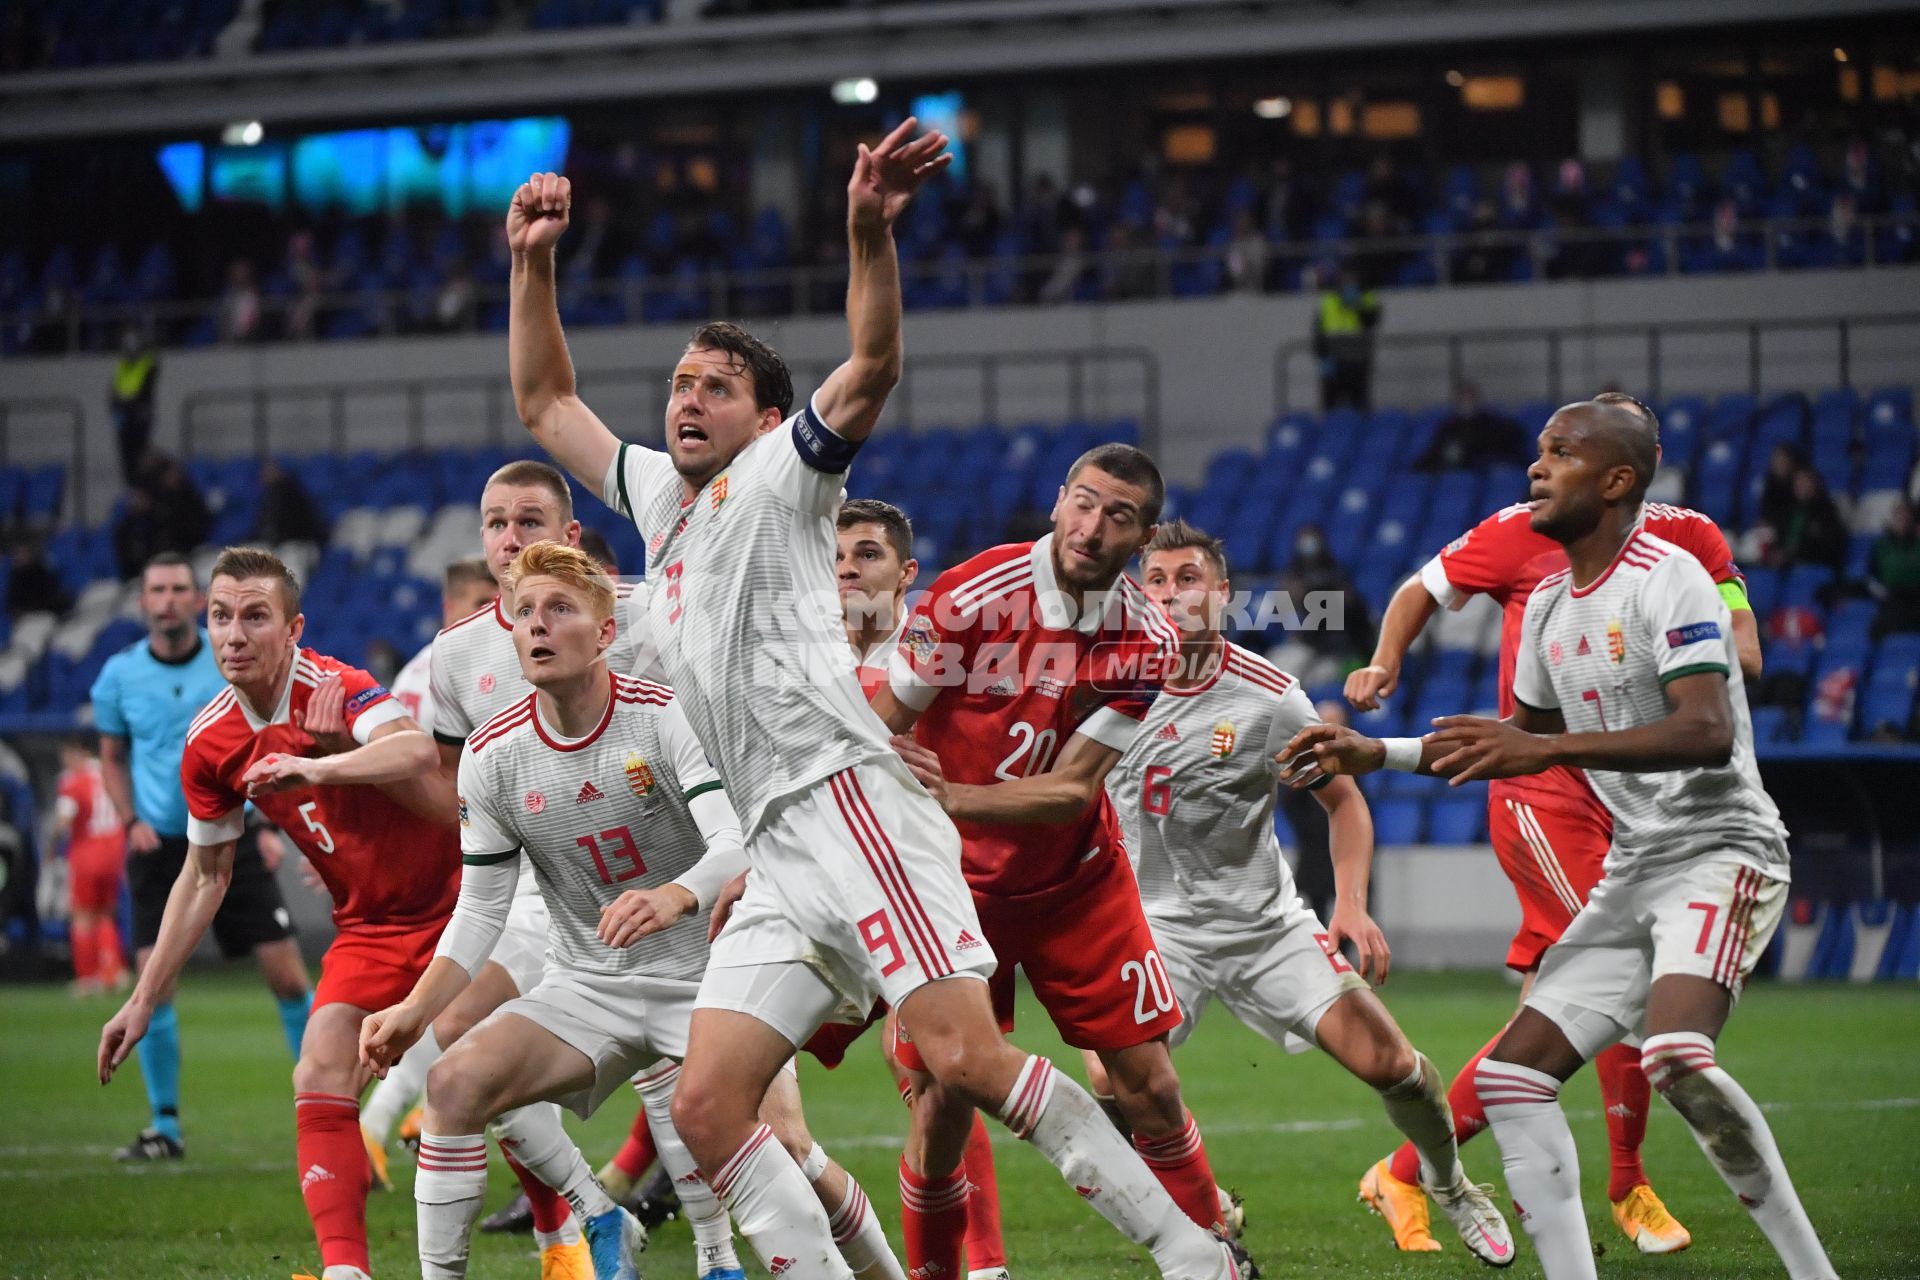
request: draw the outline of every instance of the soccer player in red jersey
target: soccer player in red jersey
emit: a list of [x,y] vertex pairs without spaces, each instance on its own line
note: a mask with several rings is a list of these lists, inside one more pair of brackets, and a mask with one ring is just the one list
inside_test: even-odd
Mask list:
[[[1146,453],[1111,443],[1085,453],[1069,472],[1053,513],[1054,532],[1037,542],[994,547],[942,575],[911,614],[888,686],[875,693],[874,708],[896,733],[896,749],[954,820],[963,840],[963,866],[986,938],[1001,962],[989,984],[1003,1029],[1013,1028],[1013,968],[1019,965],[1068,1044],[1099,1052],[1142,1157],[1184,1212],[1203,1227],[1220,1223],[1219,1195],[1198,1130],[1184,1105],[1166,1040],[1182,1019],[1173,1001],[1156,999],[1149,976],[1161,967],[1103,779],[1133,738],[1180,644],[1172,623],[1121,571],[1152,535],[1165,492],[1160,474]],[[972,1108],[917,1071],[915,1121],[901,1172],[909,1268],[956,1270],[965,1219],[964,1173],[928,1179],[923,1153],[958,1149],[972,1125]],[[903,1036],[898,1050],[910,1068],[918,1057]]]
[[[157,993],[168,989],[214,917],[224,894],[247,800],[288,835],[317,870],[333,898],[337,935],[326,954],[294,1077],[297,1165],[304,1199],[319,1242],[323,1280],[366,1280],[369,1270],[365,1207],[371,1171],[358,1126],[359,1097],[371,1075],[358,1059],[359,1025],[369,1012],[402,1000],[428,964],[458,895],[460,860],[454,795],[437,779],[435,745],[392,696],[366,673],[298,645],[304,625],[297,581],[285,565],[267,551],[228,549],[212,568],[209,597],[209,633],[227,689],[206,706],[189,731],[180,777],[190,812],[188,861],[170,896],[156,948],[131,997],[103,1030],[96,1065],[104,1085],[141,1038]],[[308,701],[337,683],[345,692],[345,717],[357,749],[318,758],[305,722]]]
[[74,995],[83,996],[123,985],[127,971],[114,914],[125,873],[126,841],[122,821],[107,792],[99,762],[83,740],[74,739],[61,744],[62,772],[57,783],[56,828],[67,840],[70,910],[69,931],[75,976]]
[[[913,555],[913,532],[910,520],[900,508],[879,500],[853,499],[843,504],[836,518],[838,544],[835,568],[848,636],[862,688],[870,698],[889,681],[891,660],[907,622],[906,594],[918,575],[918,564]],[[968,1264],[967,1280],[1009,1280],[991,1141],[983,1120],[976,1112],[966,1146],[962,1168],[967,1180],[965,1252]],[[829,1023],[806,1047],[830,1067],[865,1028]],[[914,1106],[913,1083],[896,1055],[897,1021],[889,1015],[881,1042],[885,1059],[907,1106]]]
[[[1524,920],[1506,955],[1508,966],[1523,975],[1523,1002],[1546,948],[1560,937],[1599,880],[1612,835],[1613,821],[1578,769],[1554,768],[1538,775],[1494,780],[1489,785],[1489,824],[1493,847],[1519,898]],[[1474,594],[1488,594],[1503,610],[1499,676],[1499,714],[1512,715],[1515,657],[1526,603],[1541,579],[1568,566],[1564,548],[1529,525],[1531,503],[1504,507],[1448,545],[1396,591],[1383,619],[1371,664],[1349,675],[1345,695],[1360,710],[1373,710],[1396,688],[1404,655],[1439,607],[1458,609]],[[1665,1253],[1687,1248],[1691,1235],[1670,1215],[1649,1184],[1640,1157],[1651,1093],[1637,1050],[1622,1043],[1595,1058],[1612,1150],[1609,1192],[1615,1222],[1643,1253]],[[1691,553],[1714,579],[1730,609],[1743,673],[1752,682],[1761,669],[1757,626],[1725,537],[1710,517],[1689,509],[1646,502],[1638,518],[1641,527]],[[1427,1207],[1419,1187],[1417,1155],[1408,1144],[1371,1168],[1361,1182],[1361,1197],[1388,1221],[1402,1250],[1438,1250],[1427,1229]],[[1473,1085],[1477,1066],[1500,1036],[1498,1032],[1455,1076],[1450,1099],[1459,1142],[1464,1143],[1487,1125]],[[1603,393],[1594,403],[1626,407],[1658,431],[1650,409],[1621,393]]]

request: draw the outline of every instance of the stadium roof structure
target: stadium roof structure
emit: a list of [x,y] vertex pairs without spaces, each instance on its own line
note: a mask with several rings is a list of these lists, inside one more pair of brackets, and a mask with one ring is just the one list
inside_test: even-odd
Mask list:
[[844,77],[913,78],[992,74],[1445,43],[1485,43],[1803,20],[1845,20],[1915,12],[1920,4],[1883,0],[1631,0],[972,0],[783,15],[670,21],[654,25],[478,36],[334,50],[261,54],[0,76],[0,142],[216,127],[241,119],[321,121],[442,111],[467,111],[828,85]]

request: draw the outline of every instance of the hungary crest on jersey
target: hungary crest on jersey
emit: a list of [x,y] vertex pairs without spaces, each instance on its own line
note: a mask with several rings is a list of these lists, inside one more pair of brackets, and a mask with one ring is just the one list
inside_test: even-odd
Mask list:
[[1232,721],[1223,721],[1216,725],[1210,738],[1209,749],[1213,756],[1224,759],[1233,753],[1236,740],[1236,731]]
[[645,798],[654,786],[656,781],[655,776],[649,765],[636,753],[629,753],[624,763],[624,772],[633,795],[637,798]]

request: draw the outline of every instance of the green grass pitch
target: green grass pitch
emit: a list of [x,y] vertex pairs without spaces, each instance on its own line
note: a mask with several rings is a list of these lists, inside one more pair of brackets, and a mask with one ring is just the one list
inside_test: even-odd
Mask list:
[[[0,1277],[279,1280],[318,1263],[295,1183],[288,1060],[269,996],[248,973],[190,973],[180,997],[188,1158],[178,1165],[136,1170],[113,1166],[108,1154],[144,1122],[144,1097],[133,1065],[106,1091],[92,1081],[93,1046],[111,1000],[73,1001],[56,988],[0,990],[0,1175],[7,1190],[0,1220]],[[1800,1191],[1843,1277],[1920,1276],[1920,994],[1907,987],[1757,986],[1734,1016],[1719,1056],[1768,1111]],[[1481,1270],[1438,1219],[1444,1253],[1404,1258],[1392,1252],[1385,1227],[1353,1202],[1358,1176],[1396,1140],[1373,1096],[1318,1053],[1291,1057],[1247,1032],[1216,1007],[1177,1060],[1220,1181],[1247,1197],[1250,1247],[1270,1276],[1461,1277]],[[1665,1259],[1641,1258],[1618,1236],[1605,1211],[1605,1132],[1590,1073],[1567,1088],[1602,1277],[1716,1278],[1780,1274],[1770,1250],[1672,1115],[1656,1101],[1646,1157],[1655,1185],[1697,1240],[1691,1252]],[[1021,1280],[1151,1280],[1151,1267],[1064,1187],[1038,1154],[1002,1136],[998,1144],[1001,1194],[1014,1275]],[[828,1074],[807,1060],[802,1079],[815,1136],[863,1182],[897,1243],[896,1161],[905,1118],[873,1046],[862,1042],[842,1069]],[[1512,1010],[1514,989],[1492,975],[1401,975],[1384,992],[1412,1038],[1449,1072]],[[369,1209],[374,1269],[379,1278],[415,1275],[411,1163],[397,1155],[395,1193],[375,1195]],[[471,1274],[481,1279],[538,1275],[529,1240],[480,1237]],[[631,1095],[615,1097],[591,1123],[572,1127],[595,1165],[616,1146],[633,1114]],[[691,1240],[683,1223],[660,1229],[641,1266],[649,1277],[691,1277]],[[1029,1001],[1017,1041],[1080,1073]],[[1498,1151],[1486,1136],[1465,1152],[1474,1178],[1500,1184]],[[490,1208],[510,1193],[511,1179],[496,1157]],[[1524,1240],[1515,1276],[1540,1274]]]

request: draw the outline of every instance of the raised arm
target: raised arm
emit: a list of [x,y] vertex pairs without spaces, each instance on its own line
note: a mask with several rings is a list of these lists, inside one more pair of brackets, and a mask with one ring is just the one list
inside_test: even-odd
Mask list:
[[535,174],[515,192],[505,226],[512,256],[509,321],[509,359],[517,412],[537,442],[578,481],[597,495],[618,450],[619,440],[577,396],[575,377],[557,309],[555,246],[570,223],[571,181],[555,173]]
[[1368,665],[1352,672],[1345,682],[1344,694],[1351,703],[1360,710],[1374,710],[1395,691],[1405,655],[1439,607],[1418,573],[1409,577],[1394,594],[1382,619],[1375,650]]
[[991,784],[964,784],[947,782],[935,753],[910,737],[896,737],[892,743],[916,777],[955,820],[1026,825],[1054,824],[1075,820],[1097,801],[1106,777],[1124,753],[1077,731],[1070,737],[1048,772]]
[[[848,191],[849,274],[847,308],[851,345],[850,358],[830,375],[814,395],[818,412],[836,435],[853,442],[864,441],[873,431],[888,395],[899,379],[902,365],[900,276],[892,226],[921,186],[951,163],[946,136],[936,131],[914,138],[917,121],[910,116],[873,148],[861,144]],[[600,475],[613,455],[605,455]]]

